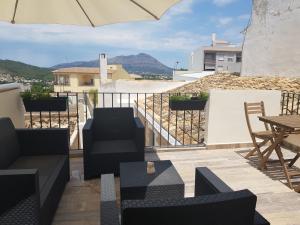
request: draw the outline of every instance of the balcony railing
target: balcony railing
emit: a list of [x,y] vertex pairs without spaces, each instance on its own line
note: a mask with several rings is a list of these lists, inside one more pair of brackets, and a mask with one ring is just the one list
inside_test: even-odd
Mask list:
[[72,149],[82,149],[82,129],[87,119],[93,117],[93,109],[96,107],[130,107],[134,108],[134,114],[140,118],[145,127],[146,147],[159,147],[202,146],[204,138],[204,111],[194,110],[174,111],[169,108],[169,103],[170,93],[81,93],[73,93],[55,93],[55,95],[68,97],[68,104],[66,112],[27,112],[25,116],[26,123],[26,127],[38,128],[55,127],[66,127],[70,129],[70,141]]
[[282,115],[299,115],[300,109],[300,93],[290,92],[285,91],[283,92],[282,93],[281,110]]

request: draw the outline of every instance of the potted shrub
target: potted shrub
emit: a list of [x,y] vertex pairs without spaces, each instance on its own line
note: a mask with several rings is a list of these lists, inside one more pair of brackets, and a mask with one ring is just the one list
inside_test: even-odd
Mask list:
[[32,90],[27,90],[21,94],[25,108],[27,112],[33,112],[52,111],[65,111],[67,107],[67,97],[51,97],[49,89],[41,88],[32,88]]
[[199,94],[193,96],[189,95],[182,95],[178,94],[176,95],[172,95],[170,98],[170,102],[169,107],[173,110],[204,110],[206,103],[208,99],[208,93],[204,92],[200,92]]

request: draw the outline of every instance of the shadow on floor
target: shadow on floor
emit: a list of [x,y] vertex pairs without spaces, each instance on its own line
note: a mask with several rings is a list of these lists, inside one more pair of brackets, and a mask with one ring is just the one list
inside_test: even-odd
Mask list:
[[[282,167],[279,161],[277,160],[276,155],[272,155],[268,163],[267,164],[267,168],[268,169],[264,170],[259,169],[260,171],[273,180],[279,181],[288,187],[288,186],[284,172]],[[257,155],[253,156],[252,156],[247,159],[247,163],[251,166],[257,169],[259,168],[259,159]],[[300,186],[300,176],[296,176],[291,179],[292,183],[293,186],[298,190]],[[295,165],[290,168],[288,166],[289,172],[291,172],[300,173],[300,168],[299,168]],[[248,150],[242,150],[236,151],[241,157],[245,158],[246,154],[250,151],[250,149]]]

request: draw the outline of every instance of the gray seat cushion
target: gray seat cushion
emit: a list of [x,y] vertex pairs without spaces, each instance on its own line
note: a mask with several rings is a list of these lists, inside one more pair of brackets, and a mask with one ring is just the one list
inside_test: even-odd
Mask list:
[[135,144],[134,141],[130,140],[114,140],[110,141],[98,141],[94,142],[91,154],[105,154],[122,153],[133,152],[137,152],[137,149]]
[[20,150],[16,131],[12,122],[9,118],[0,118],[0,169],[5,169],[15,161],[20,154]]
[[9,169],[38,169],[39,173],[39,184],[40,194],[41,206],[45,200],[55,181],[64,164],[65,160],[67,160],[67,156],[63,155],[46,155],[44,156],[22,156],[17,159],[10,167],[9,165]]

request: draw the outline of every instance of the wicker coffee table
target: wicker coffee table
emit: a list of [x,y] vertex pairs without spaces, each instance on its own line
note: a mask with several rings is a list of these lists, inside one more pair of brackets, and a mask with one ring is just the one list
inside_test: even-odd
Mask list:
[[184,198],[184,183],[170,160],[164,161],[158,161],[154,162],[155,166],[155,173],[150,175],[146,172],[147,162],[138,162],[120,163],[120,180],[121,200],[140,199],[151,199],[174,198]]

